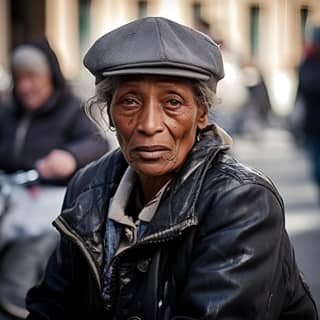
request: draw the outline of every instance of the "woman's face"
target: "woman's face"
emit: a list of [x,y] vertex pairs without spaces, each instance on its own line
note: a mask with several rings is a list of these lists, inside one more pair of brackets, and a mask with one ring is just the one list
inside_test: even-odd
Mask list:
[[36,72],[26,69],[20,69],[14,71],[13,75],[15,84],[15,89],[18,96],[23,105],[27,110],[32,111],[37,109],[43,105],[49,98],[52,94],[54,89],[51,79],[51,74],[44,72]]
[[202,129],[207,125],[207,113],[206,108],[197,105],[194,96],[194,92],[190,83],[186,81],[161,77],[143,76],[120,82],[113,96],[110,108],[110,115],[116,130],[119,143],[125,158],[138,174],[146,176],[170,177],[184,162],[195,141],[197,128]]

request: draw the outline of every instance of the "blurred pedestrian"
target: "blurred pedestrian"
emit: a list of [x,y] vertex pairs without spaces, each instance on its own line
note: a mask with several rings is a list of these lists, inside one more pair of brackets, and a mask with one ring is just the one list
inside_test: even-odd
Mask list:
[[201,18],[197,18],[195,25],[195,29],[203,33],[208,36],[219,45],[223,57],[225,77],[218,84],[219,89],[218,96],[220,101],[221,107],[216,110],[210,116],[214,121],[225,129],[230,133],[235,134],[241,134],[245,131],[245,126],[251,119],[245,109],[249,102],[249,91],[246,85],[242,70],[239,61],[238,54],[228,48],[222,39],[216,35],[214,36],[211,31],[211,26],[207,21]]
[[315,27],[313,30],[311,44],[307,55],[299,67],[298,81],[297,100],[300,108],[304,108],[300,112],[303,117],[301,117],[303,134],[306,146],[310,156],[314,181],[317,184],[319,200],[320,202],[320,121],[319,123],[320,115],[320,27]]
[[[0,110],[0,169],[6,173],[34,169],[38,170],[41,181],[46,184],[65,185],[76,171],[80,168],[103,155],[109,149],[107,141],[100,136],[96,128],[88,118],[81,106],[81,101],[73,95],[62,73],[56,56],[46,39],[39,39],[21,45],[14,49],[11,58],[11,62],[13,85],[12,96]],[[52,223],[48,221],[45,234],[40,236],[36,242],[33,238],[12,240],[0,251],[0,307],[17,315],[23,315],[25,294],[30,287],[34,285],[41,276],[41,270],[56,242],[56,234],[46,233]],[[26,220],[28,212],[22,212],[21,216]],[[37,225],[37,220],[31,222]],[[42,211],[42,215],[49,214]]]
[[13,172],[19,170],[38,169],[42,180],[62,184],[66,184],[75,171],[89,162],[101,156],[108,148],[107,142],[102,139],[81,108],[81,101],[72,94],[61,71],[55,54],[45,39],[35,41],[21,45],[14,50],[11,59],[13,86],[12,99],[0,109],[0,169],[6,172]]
[[77,174],[69,184],[61,215],[54,222],[61,235],[61,242],[50,259],[44,280],[27,294],[28,320],[52,319],[162,319],[300,319],[317,320],[315,303],[296,265],[292,246],[285,230],[283,202],[274,185],[262,174],[243,165],[226,153],[232,142],[229,135],[215,124],[208,125],[208,113],[215,104],[216,84],[224,75],[221,53],[217,45],[206,36],[192,29],[160,17],[148,17],[131,22],[101,37],[89,50],[85,58],[85,65],[96,76],[97,96],[87,105],[94,117],[109,115],[109,125],[116,130],[120,148]]
[[241,66],[239,70],[241,74],[241,82],[247,92],[246,98],[240,107],[234,121],[235,132],[257,140],[262,133],[264,128],[268,126],[270,117],[272,113],[272,110],[269,96],[266,84],[260,68],[253,62],[249,63]]

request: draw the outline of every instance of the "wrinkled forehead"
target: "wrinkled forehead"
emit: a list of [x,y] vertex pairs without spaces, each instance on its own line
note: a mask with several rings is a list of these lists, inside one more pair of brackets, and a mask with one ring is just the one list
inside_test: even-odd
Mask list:
[[48,83],[52,83],[52,78],[50,73],[46,72],[39,72],[32,69],[26,68],[18,68],[20,69],[13,70],[12,73],[12,77],[14,85],[16,85],[19,83],[26,81],[34,83],[36,82],[40,84],[41,86],[45,86]]

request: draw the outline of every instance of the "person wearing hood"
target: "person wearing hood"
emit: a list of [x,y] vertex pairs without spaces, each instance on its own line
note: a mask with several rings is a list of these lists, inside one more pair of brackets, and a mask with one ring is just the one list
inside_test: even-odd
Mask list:
[[13,172],[19,170],[37,169],[43,182],[59,184],[66,184],[76,170],[103,155],[109,148],[107,141],[101,137],[95,127],[87,117],[81,107],[81,101],[72,94],[62,73],[56,56],[46,39],[39,39],[19,46],[13,50],[11,61],[13,84],[12,99],[0,109],[0,170],[7,172]]
[[[1,221],[0,246],[0,318],[7,319],[1,310],[20,318],[24,318],[26,313],[24,302],[26,291],[40,279],[47,260],[58,239],[56,234],[51,225],[52,219],[56,216],[60,206],[60,200],[64,190],[61,186],[65,185],[77,170],[106,153],[109,149],[108,141],[103,138],[93,123],[89,120],[81,106],[81,102],[70,90],[62,73],[56,56],[46,39],[39,39],[21,45],[14,49],[11,58],[11,64],[13,84],[12,97],[0,109],[0,170],[6,173],[36,169],[40,177],[37,198],[24,196],[27,191],[20,193],[16,189],[12,195],[15,205],[9,207],[8,212]],[[39,209],[39,200],[44,204],[45,211]]]

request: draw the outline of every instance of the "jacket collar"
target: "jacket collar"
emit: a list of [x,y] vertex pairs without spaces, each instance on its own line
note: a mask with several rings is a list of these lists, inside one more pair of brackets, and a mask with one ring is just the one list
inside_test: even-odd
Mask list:
[[150,224],[143,240],[153,239],[153,234],[157,233],[164,237],[170,237],[175,233],[191,225],[197,225],[198,219],[195,208],[196,204],[201,192],[201,188],[207,172],[213,160],[220,151],[229,149],[232,143],[231,137],[221,128],[216,125],[210,125],[199,134],[198,141],[193,148],[181,170],[171,182],[166,191],[162,199],[157,212]]
[[[202,185],[207,171],[211,165],[218,152],[229,148],[232,140],[223,130],[215,125],[211,125],[201,132],[196,143],[185,162],[179,173],[173,178],[162,197],[160,204],[156,213],[149,225],[149,227],[144,237],[141,241],[148,241],[154,239],[155,236],[162,238],[170,237],[188,226],[197,224],[197,216],[195,206],[200,194]],[[90,251],[98,265],[102,266],[103,247],[102,249],[105,221],[105,217],[110,199],[113,195],[126,169],[126,165],[121,152],[117,150],[103,159],[94,171],[94,177],[84,190],[79,193],[73,206],[65,209],[55,223],[59,230],[62,222],[64,232],[68,231],[70,235],[81,241],[84,246]]]

